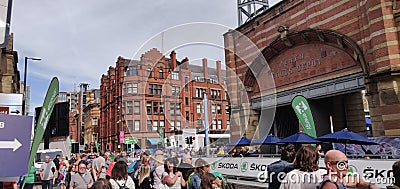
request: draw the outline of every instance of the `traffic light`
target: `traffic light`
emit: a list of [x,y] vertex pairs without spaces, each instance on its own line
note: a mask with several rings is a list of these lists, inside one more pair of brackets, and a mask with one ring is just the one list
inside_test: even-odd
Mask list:
[[186,137],[185,139],[185,143],[187,144],[191,144],[189,142],[189,137]]
[[193,144],[192,137],[188,137],[189,143],[189,144]]

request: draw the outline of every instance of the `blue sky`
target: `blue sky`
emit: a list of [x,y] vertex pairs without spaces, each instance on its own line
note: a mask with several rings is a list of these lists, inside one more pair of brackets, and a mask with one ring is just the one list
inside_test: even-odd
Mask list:
[[[185,0],[153,1],[144,0],[124,1],[90,0],[83,1],[79,0],[63,0],[59,1],[43,0],[19,0],[13,2],[13,6],[11,22],[11,31],[14,35],[14,50],[18,51],[19,59],[18,68],[21,74],[21,80],[23,80],[24,57],[40,57],[43,61],[29,61],[28,70],[27,85],[31,85],[31,111],[42,104],[48,86],[52,77],[57,76],[60,82],[60,91],[73,91],[76,84],[77,90],[80,82],[89,83],[91,88],[99,88],[100,76],[106,73],[109,67],[115,65],[118,55],[127,58],[134,58],[136,54],[140,54],[149,49],[140,48],[145,44],[149,45],[149,40],[163,31],[179,25],[196,22],[204,22],[216,24],[233,29],[237,27],[237,1],[227,0],[209,1],[197,0],[189,1]],[[204,46],[199,48],[203,50],[196,50],[189,48],[177,50],[178,59],[182,59],[187,56],[191,60],[197,60],[205,57],[211,60],[223,60],[224,56],[222,49]],[[173,41],[177,36],[165,36],[164,42]],[[219,43],[223,42],[222,35],[224,31],[219,31],[221,37]],[[270,0],[270,5],[276,4],[277,0]],[[161,47],[161,41],[153,45]]]

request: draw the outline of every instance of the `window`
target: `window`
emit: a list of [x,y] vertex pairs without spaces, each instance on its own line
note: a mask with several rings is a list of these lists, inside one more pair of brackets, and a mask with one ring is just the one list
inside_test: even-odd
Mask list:
[[93,118],[92,120],[92,124],[93,126],[97,126],[98,124],[98,119],[97,118]]
[[133,112],[133,106],[132,101],[127,101],[127,114],[132,114]]
[[221,109],[221,105],[217,105],[217,114],[221,114],[222,113]]
[[171,121],[170,124],[170,131],[174,131],[175,129],[174,121]]
[[190,119],[189,120],[190,116],[189,118],[189,112],[187,110],[185,113],[186,120],[189,121]]
[[129,133],[132,133],[133,129],[133,121],[132,120],[128,120],[127,123],[128,123],[128,127]]
[[186,75],[185,80],[185,91],[188,92],[188,81],[189,79]]
[[198,88],[196,88],[196,97],[199,98],[204,98],[204,94],[206,91],[206,89]]
[[149,69],[148,67],[147,72],[148,77],[151,77],[152,76],[152,72],[150,68]]
[[138,84],[137,83],[133,83],[132,86],[132,90],[133,94],[138,94]]
[[138,75],[138,71],[137,66],[129,66],[126,71],[126,75],[129,76],[137,76]]
[[180,109],[180,103],[170,103],[170,115],[179,115],[181,114]]
[[134,101],[134,114],[140,114],[140,101]]
[[185,105],[188,106],[189,106],[189,98],[187,97],[185,97]]
[[158,122],[159,121],[155,120],[153,122],[153,131],[158,131]]
[[211,89],[210,93],[212,93],[210,95],[212,96],[209,98],[216,99],[221,99],[220,92],[220,90],[217,90]]
[[197,128],[202,128],[202,119],[198,119],[197,122]]
[[147,122],[147,131],[152,131],[152,122],[153,121],[149,120]]
[[149,101],[146,103],[147,115],[151,115],[152,113],[151,101]]
[[221,130],[222,128],[222,120],[218,120],[218,122],[217,129]]
[[179,72],[175,71],[173,71],[172,74],[172,79],[175,80],[179,80]]
[[178,96],[179,98],[180,94],[180,87],[176,86],[172,86],[172,96]]
[[153,102],[153,114],[158,114],[158,102]]
[[212,104],[211,107],[211,113],[214,114],[216,113],[216,108],[215,104]]
[[164,78],[164,73],[162,69],[163,68],[160,68],[159,73],[159,78],[162,78],[160,79]]
[[160,102],[160,114],[164,114],[164,102]]
[[212,130],[216,130],[216,121],[214,120],[212,120]]
[[230,128],[230,121],[227,121],[226,125],[227,123],[227,128],[225,129],[229,130]]
[[170,103],[170,115],[175,115],[175,103]]
[[148,89],[148,93],[151,95],[161,95],[162,91],[162,85],[150,84],[149,83]]
[[196,106],[197,108],[197,113],[202,113],[201,104],[199,103],[198,102]]
[[160,120],[160,127],[162,130],[165,126],[165,121],[164,120]]
[[127,83],[126,86],[126,91],[124,91],[128,94],[132,94],[132,84],[131,83]]
[[177,130],[181,130],[181,122],[180,121],[176,121],[176,125],[175,126]]
[[135,120],[134,125],[134,130],[136,131],[140,131],[140,120]]

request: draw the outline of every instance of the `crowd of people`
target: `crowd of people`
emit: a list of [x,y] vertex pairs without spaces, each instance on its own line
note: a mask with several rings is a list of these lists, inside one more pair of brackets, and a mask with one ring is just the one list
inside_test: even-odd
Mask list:
[[[69,160],[58,156],[52,161],[48,155],[40,169],[40,178],[43,189],[52,189],[56,184],[61,189],[160,189],[213,189],[224,188],[224,178],[222,174],[218,172],[210,173],[210,165],[204,160],[200,158],[196,160],[193,165],[191,154],[189,153],[180,156],[180,161],[176,153],[167,159],[163,151],[157,150],[153,155],[148,151],[143,151],[134,155],[135,158],[128,158],[126,153],[112,154],[109,152],[89,155],[85,154],[78,155],[72,154]],[[34,185],[27,181],[24,188],[30,189]]]

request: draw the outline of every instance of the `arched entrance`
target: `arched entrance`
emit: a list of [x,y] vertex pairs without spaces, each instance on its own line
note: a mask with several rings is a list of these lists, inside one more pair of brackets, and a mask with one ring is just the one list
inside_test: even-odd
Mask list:
[[[313,114],[317,132],[317,135],[322,135],[330,132],[332,127],[334,131],[347,128],[353,131],[361,131],[366,129],[363,101],[361,92],[365,87],[365,80],[368,80],[368,66],[365,61],[362,52],[356,43],[348,37],[334,31],[328,30],[305,29],[307,30],[296,31],[282,35],[261,51],[268,64],[268,67],[256,61],[251,64],[244,80],[244,85],[250,87],[255,90],[248,91],[248,95],[252,97],[251,100],[252,107],[260,112],[264,111],[268,112],[273,104],[268,104],[271,98],[276,98],[276,114],[271,128],[263,128],[262,123],[258,131],[261,137],[269,133],[273,133],[281,137],[285,137],[298,131],[300,126],[296,117],[290,105],[291,101],[295,96],[300,94],[306,97],[309,101]],[[274,78],[276,89],[276,94],[268,94],[268,88],[263,87],[261,83],[255,83],[260,87],[253,87],[255,81],[263,81],[263,77],[271,77],[271,74]]]

